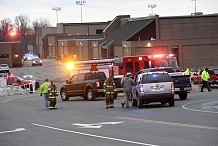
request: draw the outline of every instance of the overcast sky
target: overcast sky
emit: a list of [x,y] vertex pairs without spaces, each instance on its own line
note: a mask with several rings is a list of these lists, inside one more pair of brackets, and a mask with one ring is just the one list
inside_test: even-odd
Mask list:
[[[105,22],[113,20],[117,15],[130,15],[132,18],[137,17],[143,17],[147,16],[152,13],[152,9],[147,6],[150,4],[157,4],[156,8],[153,8],[153,12],[161,16],[174,16],[189,15],[195,11],[195,1],[189,0],[86,0],[86,4],[82,6],[83,18],[82,16],[83,22]],[[0,20],[6,18],[10,18],[14,21],[15,16],[23,15],[27,15],[31,21],[41,18],[47,18],[52,26],[56,26],[57,19],[56,18],[56,11],[52,10],[53,7],[61,7],[61,9],[58,13],[58,22],[69,23],[81,23],[81,7],[75,3],[76,0],[0,0]],[[197,12],[202,12],[205,14],[209,14],[218,13],[218,0],[196,0]]]

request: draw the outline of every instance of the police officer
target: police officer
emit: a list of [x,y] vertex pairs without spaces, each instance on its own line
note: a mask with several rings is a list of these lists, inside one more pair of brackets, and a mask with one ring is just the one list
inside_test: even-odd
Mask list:
[[210,93],[210,91],[212,91],[209,86],[208,81],[210,78],[208,71],[208,68],[204,68],[206,69],[202,72],[201,76],[202,80],[202,84],[203,84],[201,88],[201,92],[205,92],[203,90],[205,86],[206,86],[206,87]]
[[45,78],[45,82],[40,86],[40,96],[43,96],[44,100],[45,108],[48,109],[48,102],[49,98],[48,89],[50,85],[49,81],[48,83],[48,78]]
[[56,103],[57,99],[55,98],[59,95],[58,94],[57,88],[54,81],[51,81],[51,84],[48,89],[49,96],[50,106],[49,104],[49,109],[58,109],[56,107]]
[[114,95],[115,85],[112,75],[110,75],[109,78],[107,78],[104,82],[103,87],[104,85],[104,90],[106,98],[106,109],[109,108],[114,108]]

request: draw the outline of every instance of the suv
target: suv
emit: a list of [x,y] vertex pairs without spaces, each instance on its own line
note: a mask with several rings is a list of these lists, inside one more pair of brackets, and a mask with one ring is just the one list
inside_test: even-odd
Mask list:
[[169,103],[169,106],[174,106],[174,86],[173,82],[171,78],[167,72],[163,71],[164,72],[148,72],[140,74],[137,75],[136,82],[136,86],[133,90],[133,99],[132,104],[133,106],[137,106],[140,108],[144,105],[142,104],[146,104],[154,102],[161,102],[161,104],[164,104]]
[[95,97],[102,96],[104,96],[104,91],[103,86],[105,79],[106,81],[106,76],[104,72],[89,72],[85,73],[81,73],[73,75],[70,79],[71,80],[66,80],[66,82],[61,85],[60,91],[61,99],[64,101],[68,101],[69,99],[69,97],[81,96],[86,100],[95,100]]

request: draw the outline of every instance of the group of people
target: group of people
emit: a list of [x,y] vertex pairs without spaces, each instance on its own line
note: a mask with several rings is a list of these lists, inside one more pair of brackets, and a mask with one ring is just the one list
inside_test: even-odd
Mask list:
[[[122,103],[121,101],[121,105],[124,109],[124,107],[129,108],[129,100],[131,95],[132,87],[132,86],[136,84],[135,83],[133,79],[130,77],[132,77],[130,73],[128,73],[121,81],[121,86],[123,87],[124,95],[124,100]],[[104,90],[106,98],[106,109],[110,108],[114,108],[114,97],[115,83],[113,79],[113,76],[111,76],[105,80],[104,85]]]
[[[210,78],[208,71],[208,68],[205,68],[203,72],[201,74],[202,85],[201,88],[201,92],[205,92],[202,90],[206,87],[208,90],[208,92],[212,91],[210,88],[209,83],[208,85],[208,81]],[[190,68],[187,68],[184,73],[184,75],[188,75],[192,76],[193,75],[193,71],[191,70],[188,69]]]
[[[46,109],[57,109],[56,106],[57,99],[55,98],[59,95],[58,94],[57,88],[54,81],[49,82],[48,79],[49,78],[46,78],[44,83],[40,86],[40,96],[43,96],[44,100],[44,104]],[[104,85],[104,91],[106,99],[106,109],[110,108],[114,108],[114,101],[115,87],[115,83],[113,79],[113,76],[109,76],[104,82],[103,87]],[[133,79],[132,80],[132,76],[130,73],[126,73],[128,74],[121,80],[121,85],[123,89],[124,95],[124,101],[122,102],[121,103],[122,108],[129,108],[129,100],[131,95],[132,87],[135,83]],[[208,83],[208,81],[210,78],[208,71],[208,68],[204,68],[206,69],[202,72],[202,83],[201,92],[205,92],[203,90],[205,87],[209,90],[207,91],[212,91],[209,86]],[[191,76],[192,74],[189,69],[190,68],[187,68],[184,74],[186,75],[190,75]]]
[[49,82],[47,77],[46,79],[45,77],[45,81],[40,87],[40,96],[44,98],[44,104],[46,109],[57,109],[56,106],[57,99],[55,98],[59,95],[58,94],[57,88],[54,81]]

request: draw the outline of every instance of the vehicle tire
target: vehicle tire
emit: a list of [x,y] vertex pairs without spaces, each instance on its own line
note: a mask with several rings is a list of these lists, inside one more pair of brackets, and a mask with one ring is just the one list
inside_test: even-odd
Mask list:
[[114,99],[117,99],[118,95],[118,93],[114,93]]
[[143,100],[142,99],[138,99],[137,103],[138,101],[138,108],[142,108],[143,106]]
[[132,102],[132,106],[137,106],[137,99],[134,99],[133,97]]
[[187,98],[187,92],[185,90],[184,92],[180,92],[179,94],[179,98],[182,100],[186,100]]
[[62,101],[68,101],[69,100],[69,96],[67,95],[65,90],[61,90],[61,93],[60,93]]
[[86,96],[89,101],[95,100],[95,96],[93,92],[93,89],[89,88],[88,90],[87,88]]
[[169,106],[172,107],[175,105],[174,97],[172,97],[169,101]]

